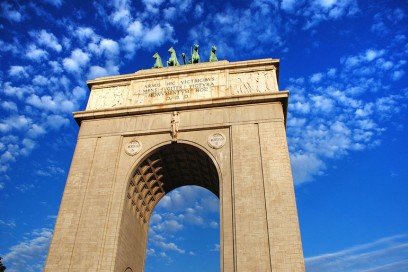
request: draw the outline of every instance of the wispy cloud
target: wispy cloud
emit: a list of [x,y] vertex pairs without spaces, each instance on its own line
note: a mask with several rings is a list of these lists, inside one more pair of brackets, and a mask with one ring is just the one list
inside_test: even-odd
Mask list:
[[351,247],[337,252],[329,253],[311,257],[306,257],[305,260],[307,271],[312,271],[316,272],[323,271],[330,271],[334,272],[347,271],[355,271],[366,272],[371,271],[394,272],[408,271],[408,235],[402,234],[383,238],[372,242]]
[[38,271],[42,270],[52,235],[52,230],[47,228],[43,228],[41,229],[35,230],[25,235],[24,240],[13,246],[9,250],[4,256],[4,262],[8,267],[7,271],[13,272],[26,271],[30,272]]

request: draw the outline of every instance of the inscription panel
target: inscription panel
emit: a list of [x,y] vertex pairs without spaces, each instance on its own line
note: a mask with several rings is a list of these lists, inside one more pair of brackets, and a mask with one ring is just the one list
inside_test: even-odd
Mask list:
[[214,96],[218,97],[218,91],[220,87],[218,74],[207,74],[209,75],[183,77],[183,76],[172,78],[158,80],[132,81],[130,94],[128,102],[132,105],[142,105],[162,103],[169,103],[188,100],[210,98]]
[[142,79],[129,81],[129,85],[103,87],[101,86],[92,89],[87,107],[87,110],[95,110],[148,105],[170,103],[195,100],[227,97],[270,92],[278,92],[278,88],[276,74],[276,70],[272,69],[271,70],[253,71],[229,74],[228,72],[218,73],[208,73],[189,75],[181,74],[175,77],[171,77],[151,79]]

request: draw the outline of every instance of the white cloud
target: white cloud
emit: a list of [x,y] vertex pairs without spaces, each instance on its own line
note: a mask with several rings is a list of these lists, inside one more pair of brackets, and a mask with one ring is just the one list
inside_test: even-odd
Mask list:
[[22,16],[21,12],[13,8],[9,3],[3,2],[1,4],[1,11],[0,16],[5,18],[12,22],[19,22],[23,20],[23,16]]
[[107,58],[116,57],[119,53],[119,46],[117,42],[110,39],[102,39],[100,43],[100,48]]
[[[333,159],[338,159],[350,154],[350,152],[375,147],[381,143],[381,137],[389,123],[384,121],[405,110],[408,97],[408,91],[404,89],[396,91],[390,90],[390,80],[395,72],[398,78],[398,71],[405,71],[406,63],[405,59],[401,57],[401,51],[396,51],[390,47],[384,49],[371,47],[360,51],[356,54],[340,58],[340,63],[344,65],[336,69],[331,68],[308,76],[309,81],[305,81],[303,77],[290,80],[291,84],[283,89],[292,90],[287,127],[287,131],[295,182],[299,184],[305,181],[313,181],[313,176],[324,174],[325,170]],[[362,95],[369,91],[369,95]]]
[[155,224],[161,221],[162,219],[162,218],[159,214],[155,213],[154,212],[150,219],[150,224]]
[[155,231],[168,231],[173,233],[178,231],[182,229],[183,227],[183,225],[177,221],[175,220],[166,220],[152,227]]
[[15,103],[11,101],[4,101],[1,103],[1,107],[6,110],[14,112],[18,111],[18,109],[16,103]]
[[[0,225],[6,226],[7,227],[12,228],[16,227],[15,220],[1,220],[0,218]],[[4,184],[5,183],[0,183],[0,190],[4,188]],[[3,184],[3,187],[1,187],[2,185]]]
[[310,82],[314,83],[318,83],[322,78],[323,77],[322,73],[316,73],[312,75],[310,79]]
[[293,12],[299,5],[303,4],[303,1],[295,0],[282,0],[281,4],[281,8],[285,11],[289,12]]
[[58,166],[53,164],[51,165],[46,165],[48,166],[44,169],[40,169],[36,171],[36,174],[40,176],[47,176],[51,177],[58,176],[65,174],[65,170]]
[[136,53],[137,49],[142,48],[150,48],[162,45],[163,44],[168,41],[175,42],[175,40],[173,37],[174,33],[174,29],[171,25],[167,23],[163,24],[157,24],[150,28],[142,24],[139,20],[135,20],[126,28],[127,34],[125,37],[120,40],[120,44],[123,50],[127,53],[127,57],[130,58]]
[[3,165],[3,163],[14,162],[15,160],[15,156],[18,154],[14,153],[15,154],[11,153],[13,152],[8,151],[4,152],[0,157],[0,160]]
[[29,130],[28,129],[27,135],[32,138],[36,138],[40,136],[45,134],[46,132],[44,128],[41,125],[33,124]]
[[[109,21],[112,25],[124,28],[128,27],[127,26],[130,22],[132,18],[131,11],[132,13],[132,7],[130,1],[126,0],[114,0],[116,1],[111,1],[108,5],[110,14],[108,15]],[[106,14],[102,14],[102,16],[106,16]]]
[[41,75],[36,75],[33,80],[32,79],[33,84],[41,86],[44,86],[48,84],[49,82],[49,80],[45,77]]
[[218,244],[214,244],[212,248],[211,247],[210,251],[220,251],[220,245]]
[[305,258],[306,267],[308,271],[330,271],[334,272],[347,271],[372,271],[385,272],[404,271],[408,270],[408,262],[406,258],[408,251],[408,240],[406,234],[386,237],[370,243],[355,246],[335,252]]
[[58,105],[50,95],[46,95],[41,97],[38,97],[38,96],[34,94],[27,98],[27,103],[40,109],[46,109],[52,111],[54,111],[58,109]]
[[43,60],[48,58],[48,53],[44,50],[37,47],[36,45],[32,44],[28,47],[26,54],[26,57],[34,61],[39,62]]
[[59,115],[55,115],[55,114],[47,117],[46,122],[47,126],[55,130],[59,130],[62,127],[69,125],[69,119],[68,119],[65,117]]
[[16,189],[22,193],[25,193],[35,188],[36,187],[32,184],[21,184],[17,186],[16,185]]
[[127,33],[133,37],[138,38],[142,37],[142,36],[144,32],[144,28],[141,22],[136,20],[137,21],[132,22],[127,28]]
[[52,230],[47,228],[42,228],[44,229],[35,230],[25,235],[24,240],[15,245],[10,247],[9,251],[5,253],[4,258],[4,263],[7,263],[7,271],[13,272],[20,271],[40,271],[43,267],[52,235]]
[[90,79],[94,79],[96,78],[110,76],[119,74],[119,67],[114,65],[111,64],[113,63],[109,63],[105,66],[107,67],[95,66],[91,66],[87,75],[87,78]]
[[160,10],[160,6],[163,2],[163,0],[142,0],[142,1],[144,4],[146,9],[145,14],[149,14],[150,16],[154,14],[158,14]]
[[62,5],[63,4],[63,0],[41,0],[45,3],[51,4],[52,5],[58,8],[60,8]]
[[386,52],[385,50],[377,50],[370,48],[365,51],[365,52],[355,56],[349,56],[341,59],[341,61],[347,68],[352,69],[356,66],[361,65],[361,64],[370,62],[379,57],[383,56]]
[[29,69],[28,67],[16,65],[17,66],[11,66],[9,70],[9,75],[14,77],[18,77],[27,78],[28,76],[27,70]]
[[191,208],[187,208],[183,218],[185,221],[191,224],[198,225],[204,225],[205,222],[203,217],[199,215],[195,209]]
[[22,140],[22,148],[20,150],[20,155],[26,156],[30,154],[32,150],[36,147],[37,144],[32,139],[26,138]]
[[30,118],[23,115],[13,115],[4,120],[5,123],[9,125],[9,126],[18,130],[24,130],[30,125],[32,121]]
[[[0,190],[4,189],[5,187],[5,183],[4,182],[0,182]],[[0,170],[0,172],[1,172],[1,171]]]
[[204,10],[203,3],[197,3],[196,5],[195,3],[194,11],[194,15],[196,18],[200,18],[204,13]]
[[304,182],[308,182],[313,180],[316,175],[322,175],[326,167],[325,163],[312,154],[291,154],[290,159],[291,157],[291,162],[293,174],[293,178],[298,185]]
[[290,13],[292,17],[291,19],[297,21],[295,22],[302,21],[304,29],[309,29],[316,26],[323,21],[334,20],[344,17],[356,14],[359,10],[358,5],[356,0],[302,0],[298,1],[290,0],[283,0],[281,4],[281,9],[288,13]]
[[158,242],[156,242],[155,245],[163,249],[167,250],[171,250],[176,251],[181,254],[184,254],[185,252],[185,250],[184,249],[180,249],[176,244],[172,242],[168,243],[166,243],[162,241]]
[[[210,48],[216,41],[219,54],[218,58],[234,58],[238,55],[242,58],[260,55],[265,55],[266,52],[270,52],[271,46],[276,50],[283,45],[282,37],[285,31],[280,31],[277,29],[286,29],[283,25],[289,22],[280,20],[281,16],[277,7],[272,4],[259,1],[253,1],[248,8],[237,8],[229,6],[224,10],[215,13],[207,14],[207,16],[201,23],[190,30],[188,34],[190,43],[200,41],[201,48]],[[258,46],[266,42],[269,43],[267,47]]]
[[210,223],[210,227],[213,228],[218,228],[219,226],[218,222],[212,221]]
[[86,97],[87,91],[83,88],[78,86],[76,87],[72,90],[73,97],[74,96],[76,99],[80,100]]
[[142,40],[145,45],[149,47],[150,46],[159,46],[161,45],[168,40],[173,40],[172,35],[173,37],[174,30],[172,26],[168,24],[163,25],[165,26],[157,25],[156,25],[152,28],[146,31],[144,35]]
[[75,35],[79,40],[82,44],[86,44],[88,42],[97,43],[101,38],[100,36],[96,34],[92,28],[88,27],[78,27],[74,32]]
[[82,70],[83,67],[89,63],[90,58],[89,54],[85,52],[78,48],[74,50],[73,50],[70,57],[63,60],[63,65],[64,67],[67,71],[79,74]]
[[[170,0],[170,4],[171,2],[174,6],[178,7],[178,11],[179,10],[185,13],[185,12],[190,11],[190,10],[192,6],[193,1],[191,0]],[[155,1],[157,0],[152,0]],[[158,0],[160,1],[162,0]]]
[[172,20],[177,18],[177,9],[174,7],[170,7],[163,9],[164,18],[168,20]]
[[200,192],[205,189],[195,186],[184,186],[165,195],[160,201],[157,207],[158,208],[162,208],[166,210],[178,211],[183,210],[184,210],[187,204],[187,203],[191,203],[200,193]]
[[44,29],[40,31],[34,31],[30,32],[30,35],[35,38],[37,39],[37,44],[50,48],[56,51],[56,52],[60,52],[62,50],[62,46],[59,44],[58,40],[53,33],[49,33],[45,30]]
[[334,101],[331,99],[322,95],[314,95],[310,97],[313,105],[313,109],[316,111],[326,112],[327,113],[332,111],[334,106]]
[[56,61],[50,61],[48,62],[51,67],[52,71],[52,72],[57,73],[61,73],[63,70],[60,63]]
[[396,70],[398,71],[394,71],[392,74],[392,80],[396,81],[400,79],[405,73],[403,70]]
[[156,255],[155,249],[149,248],[148,249],[147,247],[146,252],[147,257],[154,256]]

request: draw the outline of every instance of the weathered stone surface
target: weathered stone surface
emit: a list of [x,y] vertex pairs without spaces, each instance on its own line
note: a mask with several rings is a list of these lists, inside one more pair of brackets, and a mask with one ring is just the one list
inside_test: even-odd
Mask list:
[[278,60],[266,59],[231,63],[223,61],[140,71],[134,74],[96,79],[88,82],[91,92],[87,109],[73,114],[80,126],[77,144],[59,213],[46,265],[44,271],[143,271],[144,267],[149,220],[155,206],[166,193],[180,186],[192,184],[207,188],[220,198],[220,247],[221,271],[304,271],[304,265],[285,129],[288,92],[278,90]]

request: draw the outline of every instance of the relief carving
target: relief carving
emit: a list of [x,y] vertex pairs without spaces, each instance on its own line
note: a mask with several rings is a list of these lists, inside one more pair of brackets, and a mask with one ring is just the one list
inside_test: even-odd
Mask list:
[[234,95],[240,94],[261,93],[274,91],[278,91],[277,86],[276,79],[275,70],[270,70],[268,71],[249,72],[245,73],[233,74],[230,75],[231,87],[231,93]]
[[171,125],[171,132],[172,140],[173,142],[177,142],[177,139],[179,127],[180,121],[179,113],[176,111],[175,110],[172,114]]
[[128,90],[127,86],[119,86],[115,87],[112,87],[100,89],[92,90],[87,108],[89,110],[105,109],[109,108],[125,106],[125,98],[127,95],[127,90]]

